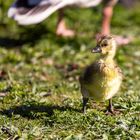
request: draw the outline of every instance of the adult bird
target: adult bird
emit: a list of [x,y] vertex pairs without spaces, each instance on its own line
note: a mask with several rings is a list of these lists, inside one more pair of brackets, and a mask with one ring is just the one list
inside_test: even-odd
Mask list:
[[9,9],[8,12],[8,16],[12,18],[18,22],[18,24],[23,25],[27,25],[39,23],[47,18],[56,11],[58,10],[59,12],[58,21],[57,25],[56,34],[62,36],[67,36],[69,37],[74,36],[75,32],[72,30],[67,28],[64,18],[64,8],[67,7],[88,7],[92,7],[96,6],[102,2],[104,6],[102,13],[103,13],[101,33],[104,34],[110,34],[110,23],[113,12],[113,8],[117,1],[117,0],[74,0],[16,0]]
[[[57,27],[56,32],[57,35],[65,37],[73,37],[75,34],[75,32],[67,27],[64,18],[64,8],[67,7],[85,7],[94,7],[98,5],[102,2],[104,6],[103,5],[102,16],[103,14],[102,21],[101,34],[104,34],[109,35],[110,33],[110,24],[113,13],[113,8],[115,4],[116,4],[118,0],[16,0],[9,9],[8,12],[8,16],[14,19],[17,23],[21,25],[25,25],[36,24],[41,22],[47,18],[56,11],[58,10],[59,12]],[[131,41],[129,38],[118,36],[116,36],[117,43],[121,45],[123,44],[127,44]],[[124,1],[126,0],[122,0]]]

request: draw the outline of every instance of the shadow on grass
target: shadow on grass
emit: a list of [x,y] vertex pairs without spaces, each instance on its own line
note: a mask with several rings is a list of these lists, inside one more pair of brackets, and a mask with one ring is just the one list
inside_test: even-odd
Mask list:
[[[87,42],[91,39],[87,40],[87,38],[83,38],[79,37],[79,35],[76,36],[71,38],[57,36],[54,31],[48,29],[45,24],[41,24],[39,25],[35,25],[26,27],[18,26],[17,25],[17,29],[16,33],[12,33],[12,31],[9,31],[10,32],[5,34],[7,35],[3,37],[1,31],[0,38],[0,47],[3,47],[7,49],[15,48],[19,48],[20,49],[23,45],[28,44],[32,47],[39,41],[41,41],[42,38],[52,42],[54,45],[54,43],[61,47],[65,45],[69,46],[71,47],[72,45],[74,49],[79,50],[79,46],[81,46],[81,44],[87,44]],[[8,32],[8,28],[5,27],[4,32]]]
[[9,117],[12,117],[12,115],[19,115],[26,118],[30,119],[34,119],[39,118],[43,115],[50,117],[53,115],[55,110],[62,111],[69,111],[80,112],[80,110],[72,108],[73,107],[65,106],[45,105],[36,105],[32,104],[29,106],[26,105],[16,106],[6,110],[1,110],[0,113],[1,115],[5,115]]
[[[3,47],[7,49],[17,48],[21,48],[23,45],[28,44],[33,47],[38,41],[40,41],[43,35],[42,33],[42,35],[37,32],[29,33],[27,32],[28,35],[24,35],[27,33],[25,32],[18,35],[21,37],[18,37],[19,39],[7,37],[0,37],[0,47]],[[46,38],[46,40],[50,40],[54,43],[58,44],[61,47],[65,45],[67,45],[71,47],[72,45],[74,49],[79,50],[79,45],[80,47],[82,43],[86,43],[84,41],[80,40],[76,37],[77,38],[65,38],[57,36],[55,35],[57,34],[51,33],[50,32],[49,37],[48,35],[49,31],[48,33],[44,34]]]
[[[9,34],[6,35],[6,37],[0,37],[0,46],[3,47],[8,48],[6,49],[11,48],[22,47],[22,45],[27,44],[31,44],[29,45],[34,46],[42,37],[42,36],[46,35],[50,32],[46,27],[44,24],[40,24],[39,26],[31,26],[27,27],[17,26],[17,31],[16,33],[12,33],[12,31],[9,31]],[[8,29],[3,30],[6,32]]]
[[8,49],[18,47],[23,45],[24,43],[24,42],[18,39],[11,38],[5,37],[0,37],[0,46]]

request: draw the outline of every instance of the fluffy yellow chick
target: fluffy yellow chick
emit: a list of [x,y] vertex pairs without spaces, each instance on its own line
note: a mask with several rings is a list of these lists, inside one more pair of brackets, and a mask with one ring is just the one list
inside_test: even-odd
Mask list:
[[122,80],[122,74],[121,70],[116,64],[113,60],[116,52],[116,43],[115,39],[111,36],[102,36],[98,39],[97,44],[97,46],[91,51],[94,53],[100,53],[101,55],[99,59],[92,64],[86,68],[83,74],[80,78],[81,91],[83,98],[83,112],[87,111],[86,110],[86,105],[88,101],[89,98],[93,98],[96,101],[102,101],[109,100],[109,104],[108,108],[107,108],[109,112],[113,113],[112,101],[112,97],[117,93],[120,87]]

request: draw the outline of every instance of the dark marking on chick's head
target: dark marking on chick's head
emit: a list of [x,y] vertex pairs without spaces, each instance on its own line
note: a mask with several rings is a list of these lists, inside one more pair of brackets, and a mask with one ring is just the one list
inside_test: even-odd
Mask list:
[[110,35],[102,35],[97,38],[97,43],[96,47],[91,51],[94,53],[100,53],[105,54],[109,52],[115,48],[116,48],[116,44],[114,38]]

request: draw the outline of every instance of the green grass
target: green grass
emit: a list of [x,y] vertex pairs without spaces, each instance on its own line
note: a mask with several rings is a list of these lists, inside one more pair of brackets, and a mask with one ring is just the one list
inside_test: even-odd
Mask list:
[[26,27],[17,26],[15,22],[8,18],[4,18],[3,23],[1,20],[0,31],[0,95],[6,94],[6,96],[0,98],[0,139],[3,140],[9,139],[32,140],[57,140],[61,139],[70,140],[101,140],[99,139],[108,140],[139,140],[140,138],[140,35],[139,37],[140,31],[139,26],[140,22],[139,18],[140,12],[140,8],[130,9],[129,10],[118,6],[115,10],[114,16],[112,22],[112,34],[121,34],[131,36],[135,39],[131,44],[119,48],[116,56],[116,60],[123,71],[124,75],[124,80],[120,91],[120,96],[113,98],[114,107],[122,112],[118,115],[106,115],[104,112],[108,102],[94,104],[92,100],[88,103],[87,113],[84,116],[80,111],[82,105],[81,94],[80,92],[78,78],[84,67],[94,61],[97,56],[90,53],[91,48],[95,46],[96,42],[93,36],[99,31],[101,18],[101,9],[91,10],[93,9],[81,9],[68,10],[66,13],[66,20],[68,25],[76,30],[77,34],[76,38],[68,39],[60,38],[55,35],[56,18],[57,14],[55,14],[42,23],[37,25]]

